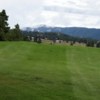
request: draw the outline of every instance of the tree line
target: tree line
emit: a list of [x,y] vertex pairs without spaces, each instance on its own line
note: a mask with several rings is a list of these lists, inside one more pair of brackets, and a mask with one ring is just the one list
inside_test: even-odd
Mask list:
[[41,32],[33,32],[29,31],[31,32],[23,31],[21,30],[19,24],[16,24],[14,28],[12,30],[9,26],[8,21],[9,16],[7,15],[5,10],[2,10],[0,13],[0,41],[30,41],[33,36],[34,38],[34,42],[41,43],[42,43],[42,39],[48,38],[46,39],[51,40],[54,42],[57,40],[61,40],[66,41],[66,42],[71,41],[71,45],[72,45],[76,42],[81,43],[85,43],[86,45],[87,46],[94,47],[95,43],[96,45],[96,47],[100,47],[100,43],[99,41],[88,38],[82,38],[70,36],[62,33],[52,32],[43,32],[45,33]]
[[15,27],[16,28],[10,29],[8,22],[8,15],[7,15],[5,10],[2,10],[0,13],[0,41],[8,41],[6,40],[11,41],[15,41],[22,40],[22,35],[19,24],[16,24]]
[[41,39],[45,39],[53,41],[54,44],[56,40],[62,40],[66,42],[66,43],[70,42],[72,46],[73,45],[77,42],[80,44],[82,44],[82,43],[89,47],[100,47],[100,42],[98,40],[94,40],[89,38],[83,38],[75,37],[61,33],[53,32],[44,32],[30,31],[26,32],[28,31],[22,31],[22,33],[24,36],[24,40],[31,41],[33,36],[34,38],[34,40],[32,41],[39,43],[43,42],[42,41]]

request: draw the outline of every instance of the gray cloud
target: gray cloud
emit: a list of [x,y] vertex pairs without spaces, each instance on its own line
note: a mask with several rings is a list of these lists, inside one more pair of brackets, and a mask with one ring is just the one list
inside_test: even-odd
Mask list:
[[80,14],[85,15],[98,16],[100,15],[100,10],[98,9],[99,10],[94,9],[90,10],[92,9],[84,9],[86,8],[82,9],[80,8],[66,7],[52,6],[46,6],[45,5],[44,10],[51,11],[60,12],[67,13]]

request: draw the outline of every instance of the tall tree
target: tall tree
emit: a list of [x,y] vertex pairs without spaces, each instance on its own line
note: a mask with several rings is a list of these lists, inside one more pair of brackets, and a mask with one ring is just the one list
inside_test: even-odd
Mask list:
[[16,24],[14,30],[14,32],[16,40],[22,40],[22,35],[19,24]]
[[0,40],[5,40],[5,34],[9,31],[10,27],[9,29],[8,24],[7,20],[8,22],[8,17],[5,10],[2,10],[2,12],[0,12]]

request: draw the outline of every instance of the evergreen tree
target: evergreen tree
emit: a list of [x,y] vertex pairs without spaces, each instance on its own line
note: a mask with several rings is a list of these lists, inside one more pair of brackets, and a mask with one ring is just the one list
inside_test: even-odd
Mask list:
[[12,41],[17,41],[22,40],[22,34],[20,28],[21,27],[17,24],[16,23],[15,28],[11,29],[10,30],[8,34],[6,35],[7,39],[7,40]]
[[8,33],[8,32],[10,28],[8,26],[8,22],[7,24],[8,18],[7,14],[6,16],[6,11],[4,10],[3,9],[1,13],[0,11],[0,39],[1,41],[5,40],[5,34]]
[[16,24],[14,30],[13,28],[13,33],[15,37],[15,40],[22,40],[22,36],[19,24]]

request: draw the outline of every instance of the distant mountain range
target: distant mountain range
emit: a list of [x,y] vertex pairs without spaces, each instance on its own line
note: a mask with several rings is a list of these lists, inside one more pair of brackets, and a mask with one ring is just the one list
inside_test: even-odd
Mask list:
[[55,32],[62,33],[72,36],[84,38],[90,38],[100,40],[100,29],[90,28],[76,27],[50,27],[43,25],[44,26],[33,27],[35,28],[27,27],[23,28],[24,31],[32,31],[45,32]]

